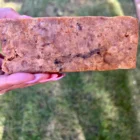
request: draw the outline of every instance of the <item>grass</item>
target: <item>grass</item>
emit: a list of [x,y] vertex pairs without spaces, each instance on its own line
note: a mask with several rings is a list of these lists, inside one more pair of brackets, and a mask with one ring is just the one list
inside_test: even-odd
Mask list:
[[[45,84],[13,91],[0,97],[0,122],[1,126],[0,129],[1,139],[4,140],[140,140],[140,110],[139,112],[140,103],[139,99],[140,97],[139,93],[140,89],[140,65],[139,61],[137,63],[137,69],[133,70],[121,70],[105,72],[93,72],[69,73],[65,78],[60,81]],[[84,15],[102,15],[106,16],[123,15],[123,14],[135,16],[134,6],[131,0],[84,0],[78,1],[58,0],[29,0],[9,0],[10,4],[11,2],[17,5],[21,5],[20,13],[35,16],[43,16]],[[3,8],[7,3],[7,2],[3,3]],[[138,55],[138,60],[140,56]]]

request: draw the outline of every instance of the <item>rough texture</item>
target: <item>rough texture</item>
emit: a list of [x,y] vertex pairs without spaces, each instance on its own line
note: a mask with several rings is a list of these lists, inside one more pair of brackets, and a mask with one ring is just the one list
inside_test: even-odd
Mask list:
[[40,72],[74,72],[78,71],[105,70],[125,69],[136,68],[136,55],[138,43],[138,23],[137,19],[131,17],[127,17],[123,16],[124,17],[64,17],[44,18],[22,19],[17,20],[9,19],[4,19],[0,20],[0,39],[5,59],[2,66],[3,71],[9,74],[17,72],[29,72],[33,73]]

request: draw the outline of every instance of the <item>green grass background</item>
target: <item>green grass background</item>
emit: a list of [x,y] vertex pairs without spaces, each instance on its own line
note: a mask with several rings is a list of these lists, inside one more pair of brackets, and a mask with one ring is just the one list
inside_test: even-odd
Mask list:
[[[134,70],[122,70],[103,72],[92,72],[70,73],[63,79],[57,82],[53,82],[22,89],[15,90],[0,97],[0,139],[3,140],[140,140],[140,60],[139,62],[140,56],[138,52],[137,63],[137,68]],[[97,16],[101,15],[105,16],[128,15],[136,17],[135,7],[132,0],[0,0],[0,7],[12,7],[22,14],[38,17],[39,16],[61,16],[90,15]]]

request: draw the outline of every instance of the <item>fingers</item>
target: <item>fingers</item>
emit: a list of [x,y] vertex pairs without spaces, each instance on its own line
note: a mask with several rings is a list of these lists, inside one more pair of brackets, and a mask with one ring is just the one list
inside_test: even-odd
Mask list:
[[64,74],[50,74],[50,77],[45,79],[43,77],[43,80],[39,80],[33,83],[34,82],[30,83],[28,81],[28,84],[24,84],[22,88],[33,86],[33,85],[45,83],[53,81],[57,81],[61,79],[66,75]]
[[57,81],[61,79],[65,76],[65,74],[61,74],[57,73],[59,74],[51,74],[49,78],[48,79],[38,80],[38,81],[34,83],[33,82],[31,83],[26,84],[28,85],[24,85],[24,87],[27,87],[32,86],[37,84],[41,84],[53,81]]
[[0,76],[0,94],[3,94],[8,91],[19,88],[23,88],[31,86],[38,84],[44,83],[52,81],[56,81],[61,79],[66,75],[64,74],[51,74],[47,73],[43,74],[36,74],[32,75],[34,74],[20,73],[16,73],[18,74],[13,74],[9,76]]
[[26,87],[26,85],[28,85],[29,80],[31,83],[38,82],[40,80],[50,77],[49,74],[36,74],[32,75],[34,74],[22,73],[17,73],[15,74],[14,74],[7,76],[4,75],[0,76],[0,92],[1,90],[0,94],[4,94],[6,92],[14,89]]
[[55,80],[52,78],[56,77],[54,78],[59,77],[58,74],[34,74],[35,77],[37,77],[33,80],[25,83],[20,86],[21,85],[16,86],[16,85],[12,87],[15,88],[20,88],[27,87],[42,83],[41,81],[45,81],[43,83],[49,82]]
[[32,80],[35,78],[34,75],[25,73],[15,73],[17,74],[5,75],[0,75],[0,90],[7,89],[10,87],[13,87],[11,86],[21,84]]

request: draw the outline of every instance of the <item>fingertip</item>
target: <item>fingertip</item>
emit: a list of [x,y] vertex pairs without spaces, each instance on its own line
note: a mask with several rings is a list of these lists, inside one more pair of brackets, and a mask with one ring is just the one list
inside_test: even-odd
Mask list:
[[51,74],[51,79],[59,77],[59,74]]
[[40,83],[44,83],[52,81],[57,81],[61,79],[66,75],[64,74],[56,73],[58,74],[51,74],[51,77],[48,79],[44,79],[40,81]]
[[[65,74],[57,73],[59,74],[54,74],[51,79],[51,81],[57,81],[61,79],[65,76]],[[57,76],[56,77],[56,75],[57,75]]]

